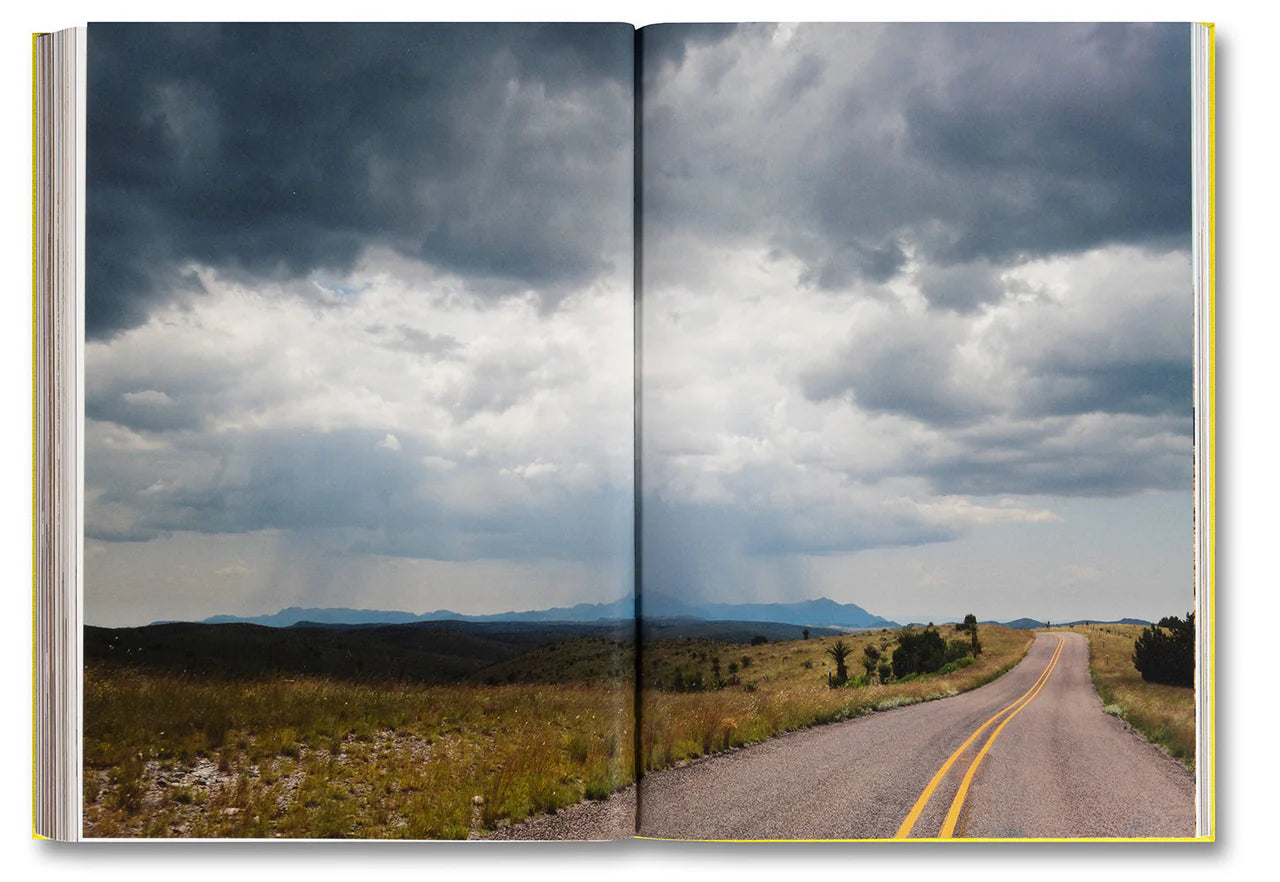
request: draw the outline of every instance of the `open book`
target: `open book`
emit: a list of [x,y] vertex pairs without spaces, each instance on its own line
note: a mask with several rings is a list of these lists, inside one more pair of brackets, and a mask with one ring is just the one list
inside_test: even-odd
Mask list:
[[399,25],[99,25],[37,38],[37,834],[58,838],[948,839],[1213,838],[1212,28],[1195,25]]

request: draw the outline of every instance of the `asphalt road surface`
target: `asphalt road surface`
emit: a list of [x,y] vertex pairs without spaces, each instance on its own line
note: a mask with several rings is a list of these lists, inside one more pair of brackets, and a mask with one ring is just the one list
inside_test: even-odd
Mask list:
[[523,838],[596,838],[602,833],[599,821],[637,803],[640,835],[686,839],[865,839],[959,837],[1187,837],[1195,835],[1194,776],[1116,718],[1103,713],[1087,671],[1087,638],[1072,633],[1043,633],[1020,664],[998,681],[961,695],[785,735],[751,747],[645,776],[637,798],[634,788],[610,800],[509,828],[505,836]]

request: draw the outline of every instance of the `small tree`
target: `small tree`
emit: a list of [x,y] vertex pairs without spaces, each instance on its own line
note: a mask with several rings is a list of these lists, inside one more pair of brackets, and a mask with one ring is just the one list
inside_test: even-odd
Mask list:
[[838,682],[843,683],[849,679],[846,664],[848,658],[852,651],[851,647],[846,645],[842,638],[826,649],[826,654],[832,658],[836,665],[836,678]]
[[1175,616],[1162,618],[1158,624],[1144,629],[1135,642],[1133,661],[1135,667],[1147,681],[1177,686],[1194,686],[1195,642],[1194,614],[1189,612],[1184,620]]
[[810,629],[804,628],[802,632],[804,640],[808,640],[810,636]]
[[965,616],[963,622],[963,629],[969,633],[970,637],[970,653],[976,658],[981,652],[981,644],[978,637],[978,622],[975,615],[971,613]]
[[862,663],[869,678],[876,669],[881,656],[880,650],[873,644],[869,644],[864,647],[863,659]]

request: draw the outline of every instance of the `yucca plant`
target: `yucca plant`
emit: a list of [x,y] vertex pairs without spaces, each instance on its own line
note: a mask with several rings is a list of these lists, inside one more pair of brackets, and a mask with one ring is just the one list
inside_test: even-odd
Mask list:
[[836,665],[836,678],[839,683],[843,683],[849,679],[846,664],[848,658],[852,651],[851,647],[846,645],[842,638],[826,649],[826,654],[832,658]]

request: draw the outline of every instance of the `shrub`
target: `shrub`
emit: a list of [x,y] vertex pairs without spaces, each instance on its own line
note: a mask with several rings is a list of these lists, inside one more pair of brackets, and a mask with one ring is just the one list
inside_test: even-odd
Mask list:
[[756,635],[751,638],[750,644],[754,646],[769,643],[768,638],[764,635]]
[[1194,613],[1188,613],[1184,620],[1174,616],[1162,618],[1157,625],[1145,628],[1135,642],[1133,658],[1134,666],[1146,681],[1170,685],[1191,687],[1194,683],[1195,643]]
[[905,631],[899,635],[899,645],[894,651],[892,657],[892,667],[894,676],[900,679],[912,674],[934,673],[947,662],[947,644],[936,629],[929,627],[917,633]]
[[696,670],[686,676],[681,669],[677,669],[674,673],[671,687],[672,691],[679,692],[687,692],[702,691],[704,687],[704,682],[701,671]]
[[963,622],[957,626],[957,630],[968,632],[970,636],[969,643],[969,653],[975,657],[981,653],[981,644],[978,635],[978,623],[975,615],[971,613],[965,616]]
[[874,644],[869,644],[864,647],[864,656],[862,663],[866,671],[868,678],[874,673],[878,665],[881,655],[880,651]]
[[975,660],[971,655],[965,655],[956,659],[949,661],[939,669],[938,673],[943,674],[948,674],[973,664]]

